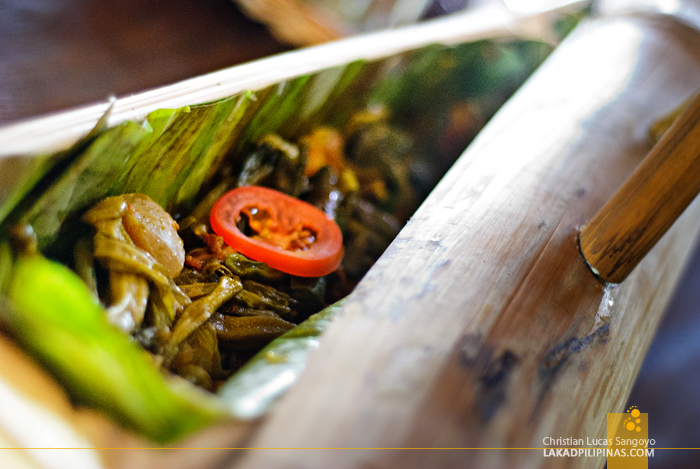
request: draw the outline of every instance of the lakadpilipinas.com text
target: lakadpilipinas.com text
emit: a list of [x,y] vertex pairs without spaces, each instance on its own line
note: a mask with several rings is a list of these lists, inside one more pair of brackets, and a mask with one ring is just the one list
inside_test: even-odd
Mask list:
[[596,439],[588,438],[584,439],[572,438],[560,438],[544,437],[543,442],[544,457],[654,457],[654,448],[649,447],[655,445],[655,439],[643,439],[625,438],[617,437],[613,439]]

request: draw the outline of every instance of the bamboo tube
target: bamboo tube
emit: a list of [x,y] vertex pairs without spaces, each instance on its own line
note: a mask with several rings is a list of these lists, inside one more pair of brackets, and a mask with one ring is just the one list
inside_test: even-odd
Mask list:
[[[605,413],[621,411],[654,330],[700,228],[700,205],[694,204],[623,285],[607,288],[591,276],[581,259],[575,242],[578,229],[628,176],[646,151],[643,137],[651,121],[691,93],[700,78],[700,54],[697,33],[674,22],[618,18],[585,23],[490,124],[443,181],[356,290],[341,315],[324,336],[300,382],[266,419],[229,428],[213,428],[182,444],[190,449],[157,452],[132,447],[148,444],[112,434],[107,425],[95,425],[108,467],[341,467],[601,467],[600,458],[542,458],[542,437],[604,437]],[[526,448],[509,450],[413,450],[417,448]],[[228,448],[235,454],[212,455],[213,447]],[[238,451],[232,447],[256,447],[255,451]],[[124,99],[120,116],[127,112]]]
[[700,191],[700,94],[697,95],[631,176],[580,232],[580,246],[584,257],[594,273],[610,283],[621,283],[670,227]]

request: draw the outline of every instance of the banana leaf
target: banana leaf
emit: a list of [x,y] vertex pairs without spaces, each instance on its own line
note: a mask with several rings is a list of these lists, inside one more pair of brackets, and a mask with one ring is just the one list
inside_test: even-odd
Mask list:
[[61,165],[66,165],[81,154],[82,150],[107,128],[107,119],[110,113],[111,106],[98,121],[90,132],[68,149],[51,154],[42,154],[31,157],[14,157],[5,159],[2,163],[0,174],[0,223],[11,211],[34,187],[42,185],[42,178],[51,179],[51,171],[57,172],[61,170]]
[[12,302],[11,307],[2,307],[3,319],[13,332],[18,341],[58,378],[77,403],[100,409],[125,426],[136,429],[157,442],[164,443],[183,436],[194,430],[223,418],[225,414],[220,402],[177,378],[165,378],[158,374],[143,351],[109,323],[102,309],[78,276],[64,266],[40,256],[22,257],[16,259],[7,293]]
[[[542,42],[517,40],[481,41],[454,46],[434,45],[374,62],[355,62],[208,103],[196,103],[176,109],[159,109],[139,122],[125,121],[109,129],[100,124],[88,138],[61,154],[40,156],[38,166],[8,198],[0,211],[0,294],[10,297],[10,307],[0,309],[0,322],[71,392],[76,402],[103,410],[121,424],[159,442],[169,442],[224,415],[242,418],[262,414],[278,393],[269,393],[247,411],[242,410],[266,380],[295,379],[319,334],[338,306],[329,309],[293,330],[266,349],[222,389],[219,399],[226,411],[222,411],[208,399],[191,398],[196,393],[174,389],[189,383],[173,384],[150,365],[147,354],[135,355],[127,336],[116,336],[95,317],[97,305],[89,306],[89,294],[77,293],[54,307],[50,295],[62,293],[55,285],[68,285],[65,291],[79,291],[71,272],[57,266],[57,261],[69,265],[71,248],[86,230],[78,218],[91,206],[105,197],[133,192],[145,193],[178,219],[186,216],[209,189],[240,168],[244,156],[262,136],[273,132],[292,142],[318,125],[345,126],[353,113],[368,106],[383,105],[391,110],[393,121],[412,130],[425,166],[447,168],[469,142],[462,138],[457,146],[446,147],[440,143],[452,123],[448,109],[465,102],[478,110],[480,127],[541,62],[552,48]],[[33,226],[41,253],[55,261],[14,261],[6,240],[11,227],[18,224]],[[90,335],[70,321],[72,311],[88,311]],[[75,345],[70,348],[56,348],[50,339],[53,331]],[[140,385],[128,385],[118,377],[138,375]],[[125,385],[130,391],[130,402],[119,399]],[[105,357],[123,354],[125,358],[102,361]],[[100,398],[85,389],[99,389]],[[45,289],[42,282],[58,283]],[[154,402],[153,395],[167,398]]]

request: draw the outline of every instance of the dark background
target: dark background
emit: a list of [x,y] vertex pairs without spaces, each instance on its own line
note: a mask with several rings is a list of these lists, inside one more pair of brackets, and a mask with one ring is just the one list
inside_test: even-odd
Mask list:
[[111,94],[122,96],[167,84],[289,49],[273,39],[262,25],[248,21],[230,0],[4,0],[0,0],[0,124],[78,105],[104,100]]
[[[264,26],[247,20],[231,0],[101,0],[0,0],[0,125],[42,114],[106,99],[111,94],[122,96],[156,87],[290,49],[270,36]],[[656,447],[697,447],[700,442],[700,314],[700,252],[696,252],[652,344],[628,403],[649,413],[650,437],[656,439]],[[649,463],[650,468],[700,467],[700,451],[657,451]],[[436,2],[430,10],[430,16],[438,15],[453,3],[465,2]]]

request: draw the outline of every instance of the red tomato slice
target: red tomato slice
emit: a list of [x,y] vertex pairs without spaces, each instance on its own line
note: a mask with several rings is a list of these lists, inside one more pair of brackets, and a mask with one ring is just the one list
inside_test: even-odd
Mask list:
[[[216,234],[222,237],[227,244],[239,252],[252,259],[263,262],[276,269],[293,275],[305,277],[317,277],[329,274],[338,268],[343,257],[342,234],[337,224],[314,206],[269,188],[253,186],[234,189],[223,196],[214,204],[210,217],[211,226]],[[255,235],[251,237],[245,235],[236,227],[244,214],[248,219],[248,224]]]

